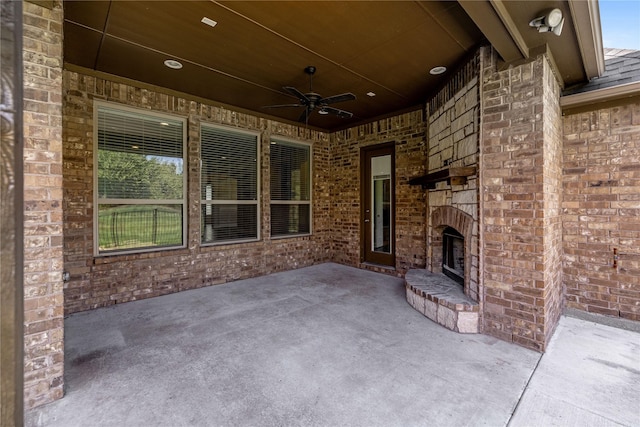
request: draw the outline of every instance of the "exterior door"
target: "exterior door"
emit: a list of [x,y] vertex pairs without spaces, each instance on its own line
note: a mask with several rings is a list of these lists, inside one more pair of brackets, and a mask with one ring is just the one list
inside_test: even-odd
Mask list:
[[361,221],[362,261],[387,266],[395,266],[395,209],[394,190],[395,186],[394,177],[395,167],[394,156],[394,147],[393,143],[363,148],[361,155],[361,169],[362,173],[361,184],[361,204],[362,208]]

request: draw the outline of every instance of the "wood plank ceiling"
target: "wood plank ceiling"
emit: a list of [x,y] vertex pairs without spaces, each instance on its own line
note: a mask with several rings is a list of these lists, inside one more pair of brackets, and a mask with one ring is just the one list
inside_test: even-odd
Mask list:
[[[458,2],[448,1],[285,1],[281,2],[265,1],[64,1],[64,60],[68,64],[107,73],[182,92],[232,106],[288,121],[298,121],[303,108],[263,109],[267,105],[296,103],[297,99],[283,90],[283,86],[292,86],[304,93],[309,92],[309,77],[303,69],[310,64],[318,68],[313,80],[313,91],[325,97],[351,91],[358,99],[331,105],[354,113],[350,119],[311,113],[307,125],[326,130],[336,130],[406,109],[417,108],[444,82],[451,71],[484,40],[484,35]],[[174,70],[162,65],[166,59],[174,59],[184,64],[182,69]],[[446,66],[449,72],[434,76],[428,70],[438,66]],[[218,23],[214,28],[201,22],[204,16]]]

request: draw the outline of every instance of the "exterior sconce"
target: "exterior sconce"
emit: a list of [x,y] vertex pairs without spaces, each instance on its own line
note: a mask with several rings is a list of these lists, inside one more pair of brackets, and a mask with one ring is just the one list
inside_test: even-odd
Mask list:
[[548,11],[543,15],[532,20],[529,24],[532,27],[536,28],[540,33],[545,32],[553,32],[555,35],[560,36],[563,28],[564,20],[563,14],[561,10],[557,8],[555,8]]

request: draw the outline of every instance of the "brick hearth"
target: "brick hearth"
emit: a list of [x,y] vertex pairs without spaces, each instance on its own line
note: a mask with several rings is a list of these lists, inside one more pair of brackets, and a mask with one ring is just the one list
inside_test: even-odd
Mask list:
[[405,276],[406,297],[409,304],[428,318],[441,325],[453,331],[463,333],[479,333],[479,305],[464,293],[462,287],[444,275],[431,273],[426,270],[415,269],[407,272]]

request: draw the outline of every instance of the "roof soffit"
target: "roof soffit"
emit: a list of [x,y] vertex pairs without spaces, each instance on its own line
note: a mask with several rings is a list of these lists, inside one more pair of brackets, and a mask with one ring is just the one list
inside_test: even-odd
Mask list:
[[519,45],[510,32],[508,25],[503,21],[513,22],[507,14],[500,15],[488,0],[458,0],[458,2],[479,28],[487,39],[498,52],[505,62],[510,62],[520,60],[526,57],[522,50],[524,48],[529,49],[525,46]]
[[[460,4],[496,50],[508,66],[526,60],[536,52],[546,50],[555,57],[558,66],[560,81],[569,84],[585,81],[601,75],[604,71],[604,61],[598,4],[598,0],[578,0],[541,2],[525,1],[482,0],[458,0]],[[560,8],[565,18],[564,31],[559,37],[550,32],[540,33],[529,26],[529,22],[537,16],[553,8]]]

